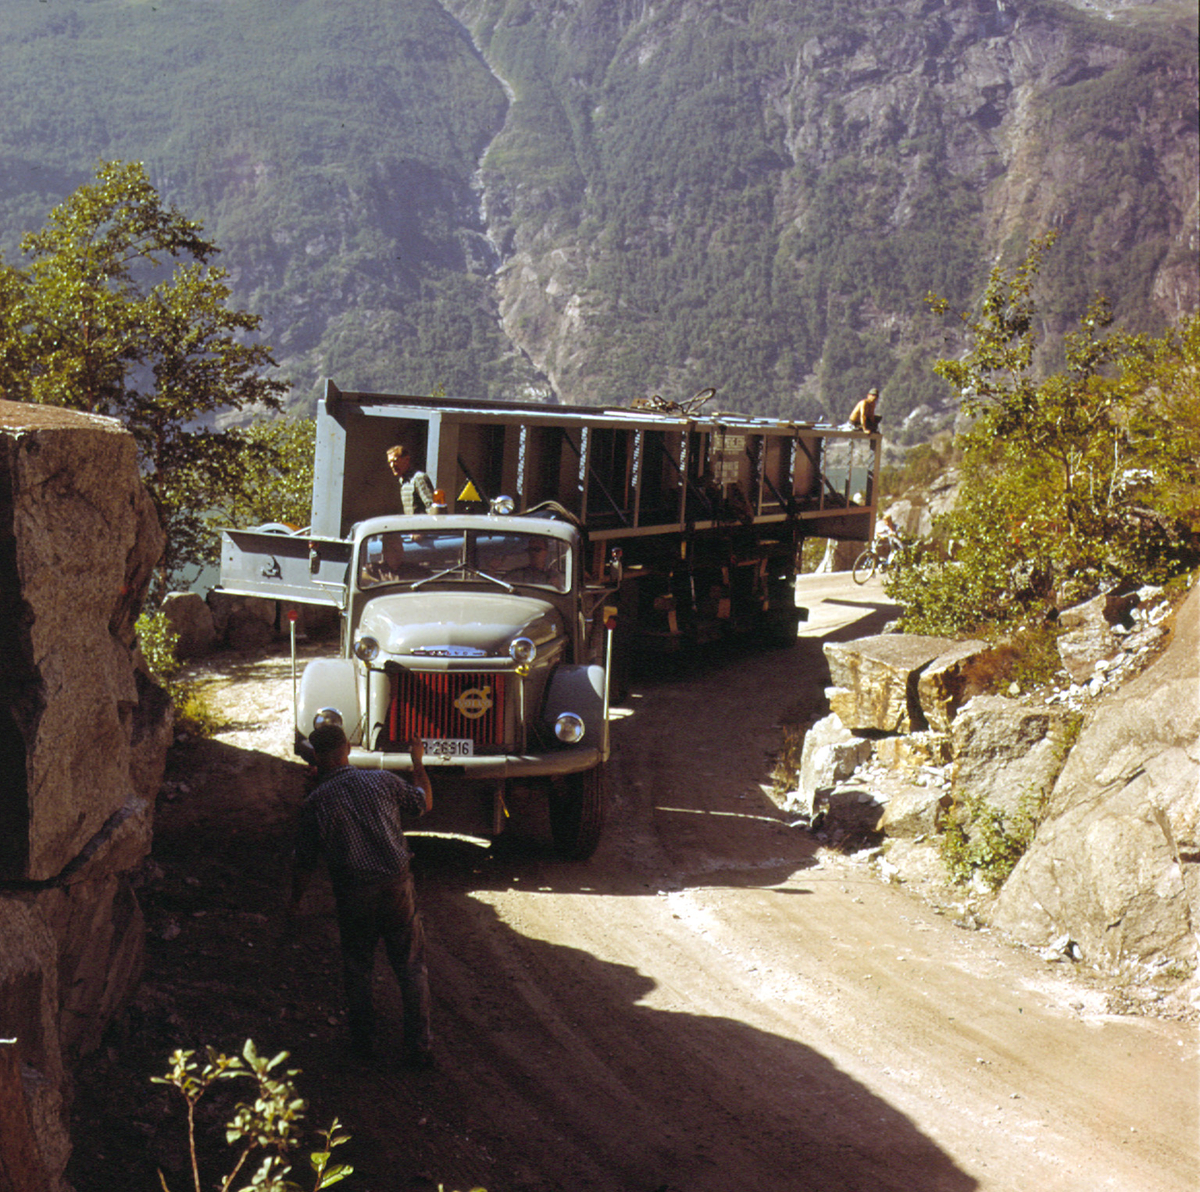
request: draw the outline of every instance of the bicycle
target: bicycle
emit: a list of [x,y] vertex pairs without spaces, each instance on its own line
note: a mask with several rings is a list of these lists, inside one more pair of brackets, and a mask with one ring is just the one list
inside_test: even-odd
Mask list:
[[[874,539],[854,562],[852,569],[852,577],[855,583],[862,585],[874,576],[877,570],[882,573],[898,563],[902,552],[902,545],[899,539],[883,537]],[[886,543],[888,548],[886,553],[881,553],[879,548]]]

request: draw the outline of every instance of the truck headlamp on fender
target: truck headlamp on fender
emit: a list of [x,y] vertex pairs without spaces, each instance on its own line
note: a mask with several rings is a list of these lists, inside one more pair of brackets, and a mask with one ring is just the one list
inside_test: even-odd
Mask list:
[[513,661],[520,665],[527,666],[533,662],[537,655],[537,646],[531,639],[523,637],[518,637],[511,642],[509,648],[509,654]]
[[375,660],[378,656],[380,648],[377,639],[368,635],[362,635],[355,640],[353,649],[355,656],[365,663],[369,663]]
[[585,734],[585,726],[581,717],[574,713],[564,712],[556,718],[554,727],[555,733],[559,740],[566,744],[577,744],[582,740]]
[[516,506],[513,497],[502,495],[493,499],[490,503],[490,510],[493,514],[501,516],[509,516],[513,514]]
[[331,707],[321,708],[314,716],[313,721],[314,730],[324,725],[335,725],[341,727],[343,726],[343,717],[338,709]]

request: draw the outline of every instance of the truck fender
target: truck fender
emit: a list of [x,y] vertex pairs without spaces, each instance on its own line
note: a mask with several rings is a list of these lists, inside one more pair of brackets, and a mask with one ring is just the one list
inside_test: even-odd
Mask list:
[[301,678],[296,709],[296,726],[298,733],[306,737],[312,732],[314,715],[323,708],[335,708],[341,713],[346,736],[353,741],[361,718],[358,703],[358,685],[354,660],[338,658],[323,658],[310,661],[305,667]]
[[582,717],[585,727],[584,743],[596,748],[604,738],[605,667],[594,665],[562,665],[555,670],[548,684],[544,707],[543,719],[552,737],[555,719],[564,712],[572,712]]

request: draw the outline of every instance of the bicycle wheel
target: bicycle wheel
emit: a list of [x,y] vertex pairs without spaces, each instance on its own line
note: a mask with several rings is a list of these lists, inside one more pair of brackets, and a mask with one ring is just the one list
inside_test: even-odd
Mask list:
[[852,569],[852,579],[859,584],[864,584],[874,575],[878,561],[874,551],[869,548],[862,552],[855,562]]

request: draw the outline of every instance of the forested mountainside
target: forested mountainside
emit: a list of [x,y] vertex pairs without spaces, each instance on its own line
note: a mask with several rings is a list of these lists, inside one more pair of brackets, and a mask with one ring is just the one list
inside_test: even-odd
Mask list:
[[1055,228],[1061,237],[1046,265],[1042,311],[1051,329],[1064,329],[1097,290],[1108,293],[1123,324],[1153,330],[1199,302],[1197,12],[1189,1],[1066,3],[1061,0],[904,0],[875,8],[850,0],[362,0],[153,0],[0,0],[0,244],[13,261],[19,239],[104,158],[143,159],[163,196],[200,220],[223,249],[238,301],[258,313],[301,405],[326,375],[343,387],[620,404],[652,391],[676,398],[716,385],[720,407],[795,417],[840,416],[871,382],[880,384],[889,425],[924,404],[933,414],[910,419],[901,437],[919,438],[953,403],[928,361],[957,347],[923,307],[931,289],[966,307],[996,260],[1018,257],[1030,236]]

